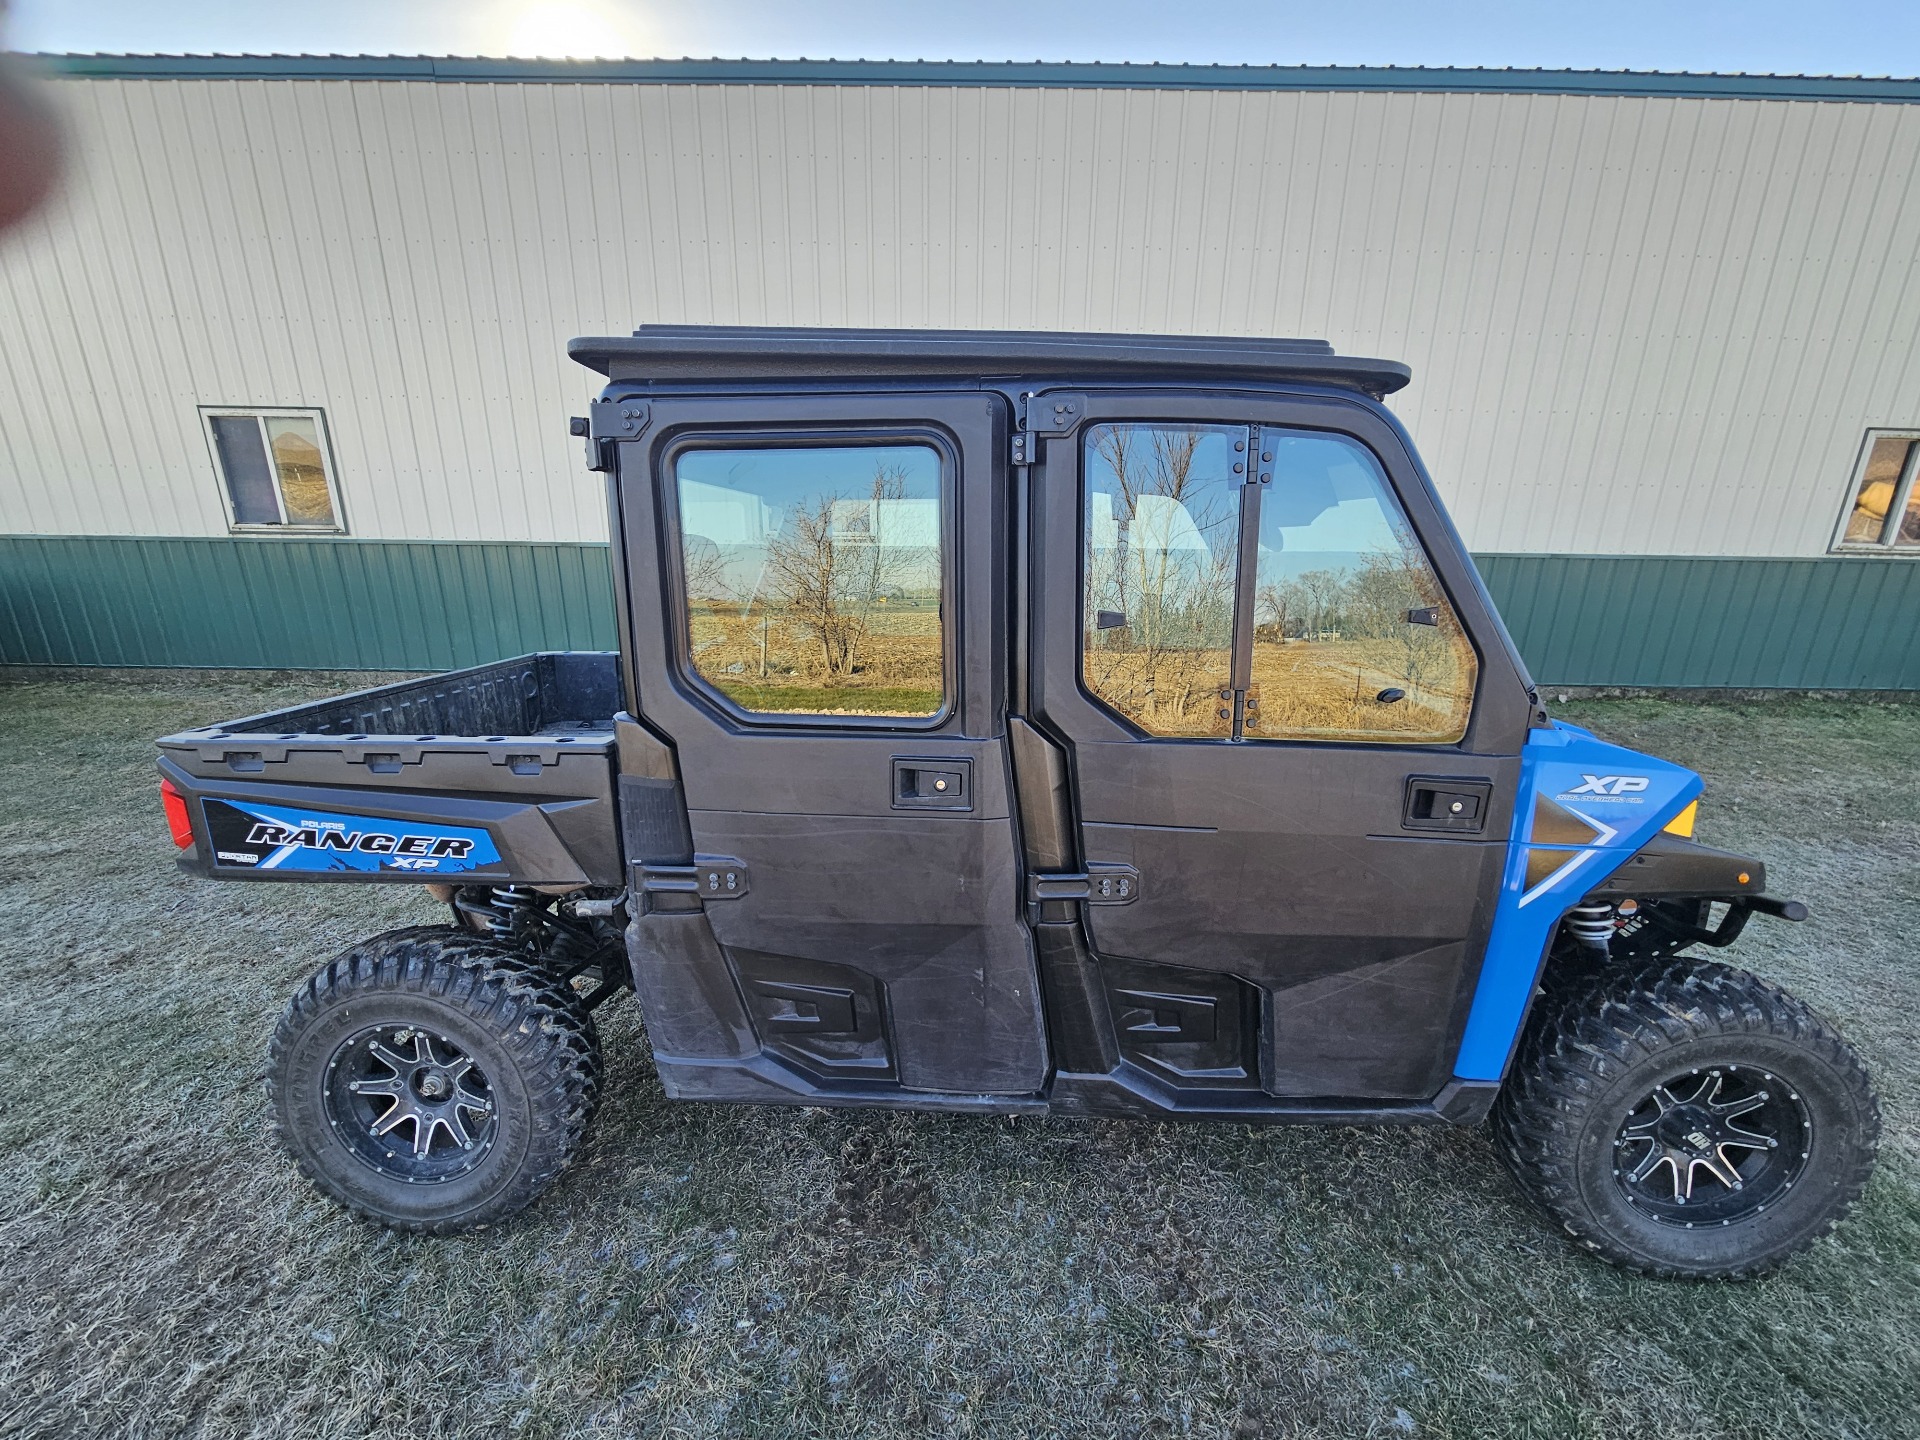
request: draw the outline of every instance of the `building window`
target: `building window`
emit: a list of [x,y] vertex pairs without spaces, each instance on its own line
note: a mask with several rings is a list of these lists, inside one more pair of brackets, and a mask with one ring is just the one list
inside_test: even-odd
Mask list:
[[1920,432],[1869,431],[1851,494],[1851,504],[1841,523],[1834,549],[1853,551],[1920,551],[1920,487],[1916,487],[1916,470],[1920,470]]
[[341,531],[343,527],[322,412],[316,409],[202,409],[202,414],[233,530]]
[[944,465],[933,447],[898,442],[684,449],[674,462],[689,658],[696,677],[744,712],[791,717],[933,719],[945,709],[947,665],[942,605],[946,544],[943,517]]

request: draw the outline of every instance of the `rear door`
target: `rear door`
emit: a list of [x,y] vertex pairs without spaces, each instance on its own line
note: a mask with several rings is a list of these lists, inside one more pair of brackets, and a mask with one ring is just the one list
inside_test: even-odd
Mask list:
[[819,1080],[974,1094],[1033,1093],[1044,1084],[1047,1060],[1033,956],[1017,893],[1017,859],[1005,754],[1006,401],[977,392],[652,400],[642,443],[624,447],[620,485],[627,545],[631,642],[641,719],[673,746],[701,868],[706,915],[765,1052]]
[[1490,924],[1506,843],[1529,704],[1477,581],[1397,429],[1369,407],[1335,398],[1093,394],[1029,400],[1028,416],[1053,417],[1035,487],[1036,618],[1032,682],[1036,717],[1070,749],[1083,857],[1094,872],[1122,876],[1131,895],[1098,886],[1085,912],[1122,1055],[1174,1085],[1260,1089],[1277,1096],[1402,1099],[1430,1096],[1446,1081]]

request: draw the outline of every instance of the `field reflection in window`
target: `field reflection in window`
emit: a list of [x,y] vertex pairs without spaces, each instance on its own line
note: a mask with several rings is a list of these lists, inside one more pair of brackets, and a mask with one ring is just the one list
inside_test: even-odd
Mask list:
[[923,445],[690,450],[676,461],[688,622],[694,668],[701,677],[742,708],[763,713],[919,717],[939,713],[944,701],[941,463],[937,452]]
[[[1262,431],[1262,469],[1274,478],[1261,488],[1258,558],[1254,593],[1253,698],[1245,731],[1248,737],[1456,742],[1465,734],[1477,667],[1472,649],[1371,453],[1356,442],[1335,435]],[[1385,703],[1378,697],[1396,689],[1405,695]]]
[[1245,461],[1245,428],[1108,424],[1090,428],[1085,448],[1085,602],[1084,679],[1093,693],[1150,734],[1169,736],[1230,735],[1231,701],[1220,696],[1229,687],[1239,518],[1239,479],[1231,467]]

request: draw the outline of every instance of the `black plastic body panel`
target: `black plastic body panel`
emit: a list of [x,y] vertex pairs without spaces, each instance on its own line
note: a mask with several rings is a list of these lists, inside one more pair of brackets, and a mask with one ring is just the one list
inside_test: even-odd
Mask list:
[[[214,878],[268,881],[414,883],[448,880],[564,888],[622,884],[624,872],[617,823],[612,752],[618,692],[616,658],[608,652],[540,654],[376,689],[169,736],[160,741],[162,774],[187,798],[196,845],[180,859],[184,869]],[[210,798],[269,805],[327,816],[356,816],[482,829],[491,837],[501,862],[452,876],[432,870],[381,872],[242,868],[217,862],[202,801]]]
[[1662,833],[1653,838],[1594,891],[1596,898],[1632,897],[1642,899],[1687,898],[1726,898],[1763,894],[1767,885],[1763,863],[1741,855],[1712,848],[1681,837]]
[[[627,642],[637,680],[637,719],[670,753],[694,852],[737,857],[752,873],[749,893],[705,907],[704,923],[739,983],[764,989],[784,962],[794,985],[816,984],[820,966],[850,967],[876,984],[888,1044],[863,1059],[885,1061],[894,1094],[1034,1095],[1047,1081],[1048,1055],[1032,941],[1022,917],[1021,874],[1004,739],[1007,612],[1004,458],[1012,409],[1004,398],[972,389],[930,394],[767,395],[740,399],[653,397],[645,435],[617,445],[619,534],[629,565]],[[910,439],[940,452],[945,473],[947,706],[928,721],[754,716],[741,712],[705,685],[687,664],[672,463],[688,446],[795,442],[850,435],[879,440]],[[703,1093],[824,1069],[771,1031],[761,1015],[759,1078],[725,1076],[683,1054]],[[924,771],[949,783],[925,797],[902,794],[903,777]],[[964,804],[939,803],[958,788]]]
[[[1335,396],[1075,389],[1076,421],[1040,443],[1032,483],[1030,685],[1032,714],[1070,753],[1084,861],[1126,864],[1140,871],[1141,899],[1125,907],[1087,907],[1084,920],[1096,956],[1238,976],[1264,996],[1262,1085],[1271,1096],[1414,1101],[1446,1084],[1490,930],[1531,708],[1527,686],[1470,563],[1399,432],[1374,406]],[[1080,682],[1080,427],[1103,419],[1273,425],[1334,430],[1367,444],[1389,478],[1479,657],[1475,700],[1465,737],[1457,746],[1149,739],[1089,696]],[[1457,835],[1407,823],[1408,782],[1415,776],[1482,795],[1479,833]],[[1027,400],[1045,411],[1046,392]]]

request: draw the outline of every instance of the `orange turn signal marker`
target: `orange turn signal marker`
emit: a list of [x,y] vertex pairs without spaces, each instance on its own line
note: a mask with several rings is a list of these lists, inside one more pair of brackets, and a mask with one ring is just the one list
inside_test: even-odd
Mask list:
[[1697,800],[1690,803],[1663,827],[1663,832],[1689,839],[1693,836],[1697,814],[1698,804]]

